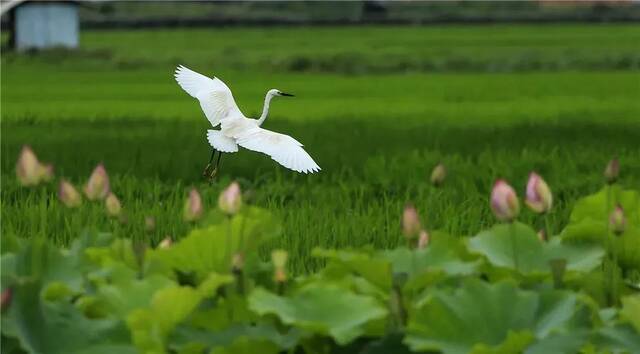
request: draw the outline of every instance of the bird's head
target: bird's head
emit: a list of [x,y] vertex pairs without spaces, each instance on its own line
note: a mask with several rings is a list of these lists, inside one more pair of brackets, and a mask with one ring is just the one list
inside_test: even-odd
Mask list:
[[272,89],[267,93],[272,96],[281,96],[290,97],[294,97],[294,95],[292,94],[286,93],[281,91],[277,89]]

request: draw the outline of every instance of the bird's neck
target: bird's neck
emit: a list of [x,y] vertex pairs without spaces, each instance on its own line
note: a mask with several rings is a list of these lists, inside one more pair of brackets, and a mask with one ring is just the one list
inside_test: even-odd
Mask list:
[[258,120],[258,126],[262,125],[265,120],[266,120],[269,110],[270,101],[274,97],[268,93],[267,93],[265,97],[263,110],[261,115],[259,119]]

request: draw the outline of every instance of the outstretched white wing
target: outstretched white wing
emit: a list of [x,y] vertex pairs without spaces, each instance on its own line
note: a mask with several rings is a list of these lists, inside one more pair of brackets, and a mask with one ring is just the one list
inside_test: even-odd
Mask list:
[[175,78],[179,85],[191,96],[199,100],[201,107],[210,122],[214,128],[219,124],[221,119],[237,116],[244,117],[234,100],[232,93],[228,86],[223,82],[217,78],[212,79],[180,65],[176,69],[175,74]]
[[320,168],[307,152],[301,147],[303,145],[290,136],[278,133],[257,127],[254,127],[241,133],[236,136],[236,143],[241,146],[247,149],[267,154],[274,160],[283,166],[292,170],[303,173],[311,173],[319,171]]

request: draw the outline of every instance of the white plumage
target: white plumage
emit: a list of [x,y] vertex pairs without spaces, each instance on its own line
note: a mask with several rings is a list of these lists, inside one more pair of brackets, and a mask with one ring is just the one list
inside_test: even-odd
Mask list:
[[207,139],[210,145],[219,151],[226,153],[232,153],[238,151],[238,146],[233,138],[230,138],[223,135],[221,131],[211,129],[207,131]]
[[221,152],[229,153],[238,152],[238,145],[250,150],[266,154],[283,166],[292,170],[303,173],[309,173],[318,172],[320,168],[307,152],[302,148],[302,144],[290,136],[267,130],[260,127],[268,115],[269,105],[272,98],[276,96],[292,96],[275,89],[269,90],[265,97],[263,112],[259,119],[247,118],[239,109],[228,86],[218,78],[210,78],[179,65],[175,72],[175,78],[179,85],[190,95],[198,100],[205,115],[213,127],[220,125],[220,130],[207,130],[207,140],[212,147]]

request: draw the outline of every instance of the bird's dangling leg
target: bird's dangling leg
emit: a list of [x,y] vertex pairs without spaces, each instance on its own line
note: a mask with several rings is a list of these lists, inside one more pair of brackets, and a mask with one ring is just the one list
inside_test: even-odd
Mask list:
[[212,151],[209,162],[207,164],[202,174],[204,176],[202,177],[207,177],[210,173],[211,166],[211,162],[213,161],[215,155],[216,149],[212,147]]
[[219,152],[215,167],[211,170],[210,174],[209,175],[210,181],[211,183],[217,174],[221,159],[222,153],[223,152]]

